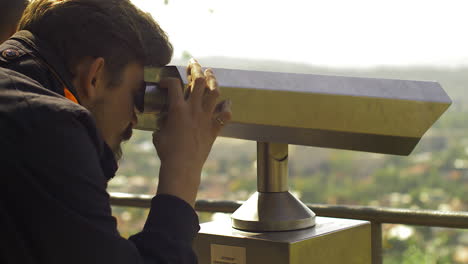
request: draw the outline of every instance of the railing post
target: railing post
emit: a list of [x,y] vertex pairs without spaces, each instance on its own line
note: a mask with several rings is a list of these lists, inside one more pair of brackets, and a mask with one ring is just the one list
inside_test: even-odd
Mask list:
[[371,238],[372,258],[372,264],[382,264],[383,262],[382,249],[382,223],[378,222],[371,222]]

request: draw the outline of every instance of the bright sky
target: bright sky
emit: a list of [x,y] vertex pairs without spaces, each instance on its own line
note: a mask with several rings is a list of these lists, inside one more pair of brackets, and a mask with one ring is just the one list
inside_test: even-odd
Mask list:
[[468,65],[468,1],[464,0],[341,0],[301,0],[169,0],[168,6],[164,4],[164,0],[131,0],[144,11],[150,12],[168,34],[175,48],[175,55],[180,57],[183,51],[187,51],[195,57],[221,56],[278,60],[298,62],[335,67],[369,67],[383,65],[412,65],[453,66]]

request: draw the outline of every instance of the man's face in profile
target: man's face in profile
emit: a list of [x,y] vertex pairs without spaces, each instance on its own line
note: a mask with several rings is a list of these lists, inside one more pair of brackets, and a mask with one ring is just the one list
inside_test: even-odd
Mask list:
[[136,126],[137,122],[135,102],[135,96],[143,89],[144,77],[144,70],[143,66],[137,63],[130,63],[123,69],[120,82],[114,86],[105,87],[105,93],[95,105],[91,111],[96,120],[96,124],[98,129],[101,133],[105,141],[113,151],[117,159],[121,158],[121,143],[126,140],[130,139],[132,135],[132,129]]

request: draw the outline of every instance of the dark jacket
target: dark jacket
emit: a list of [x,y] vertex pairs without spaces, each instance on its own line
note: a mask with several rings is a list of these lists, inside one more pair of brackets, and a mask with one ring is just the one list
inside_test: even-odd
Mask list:
[[1,183],[0,198],[0,263],[81,263],[107,263],[111,264],[130,263],[196,263],[191,243],[199,228],[197,215],[189,204],[178,198],[167,195],[159,195],[153,198],[148,218],[142,231],[127,240],[121,237],[116,228],[116,220],[111,214],[109,195],[106,190],[108,180],[114,176],[117,166],[114,156],[98,132],[93,117],[86,109],[64,97],[64,85],[77,97],[71,81],[71,75],[66,69],[62,60],[44,43],[27,31],[20,31],[0,46],[0,179]]

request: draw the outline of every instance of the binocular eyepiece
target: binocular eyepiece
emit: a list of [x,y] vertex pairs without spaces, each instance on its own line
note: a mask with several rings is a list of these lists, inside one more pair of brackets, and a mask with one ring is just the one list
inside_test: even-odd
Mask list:
[[[168,107],[168,90],[160,87],[160,81],[165,78],[169,77],[178,79],[184,84],[185,76],[181,76],[177,67],[175,66],[163,66],[165,67],[151,68],[145,68],[145,81],[142,88],[135,95],[134,102],[136,107],[139,112],[137,115],[139,120],[136,129],[155,131],[161,126],[161,123],[167,113]],[[184,85],[182,87],[184,90]]]
[[134,99],[135,105],[138,111],[142,114],[157,114],[167,109],[168,99],[168,93],[167,89],[162,89],[159,84],[160,81],[165,78],[170,77],[179,79],[183,83],[182,77],[179,73],[176,66],[164,66],[166,67],[154,68],[145,68],[145,78],[144,87],[136,94]]

